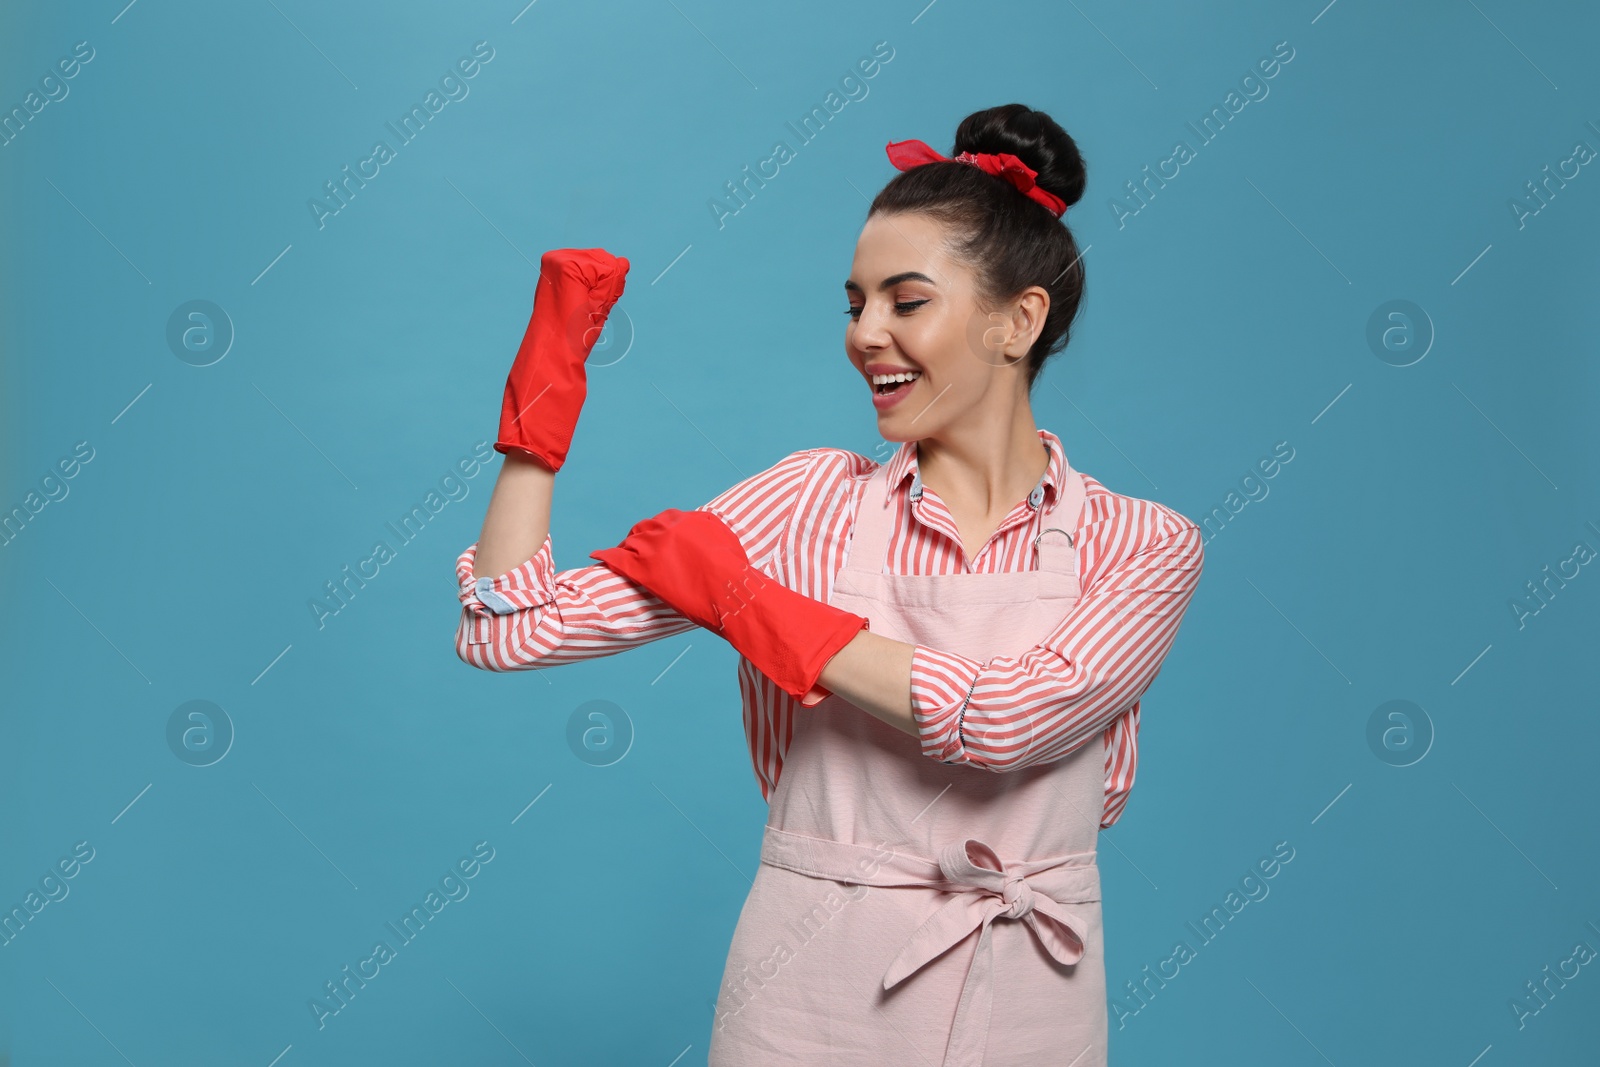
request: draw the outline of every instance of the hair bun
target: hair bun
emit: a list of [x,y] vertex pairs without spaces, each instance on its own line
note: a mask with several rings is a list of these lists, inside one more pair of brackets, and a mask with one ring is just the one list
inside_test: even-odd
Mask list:
[[1069,207],[1081,199],[1086,183],[1086,166],[1074,140],[1047,114],[1018,103],[1012,103],[975,112],[962,120],[957,129],[952,155],[968,152],[1013,154],[1038,173],[1035,184],[1057,196]]

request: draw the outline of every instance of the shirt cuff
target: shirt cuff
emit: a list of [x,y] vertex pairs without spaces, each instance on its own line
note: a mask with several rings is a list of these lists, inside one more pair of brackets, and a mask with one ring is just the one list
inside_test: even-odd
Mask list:
[[538,552],[522,564],[497,576],[474,577],[473,568],[478,543],[469,546],[458,558],[456,567],[460,600],[464,606],[478,614],[492,613],[503,615],[544,605],[554,599],[555,579],[552,539],[548,534]]
[[911,675],[911,695],[912,715],[917,724],[923,754],[942,763],[952,764],[969,762],[961,734],[964,712],[983,667],[979,661],[923,646],[916,645],[913,656]]

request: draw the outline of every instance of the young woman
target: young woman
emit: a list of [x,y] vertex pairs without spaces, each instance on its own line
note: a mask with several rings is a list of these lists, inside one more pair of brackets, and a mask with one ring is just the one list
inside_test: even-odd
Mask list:
[[914,140],[887,146],[899,174],[872,201],[846,282],[845,354],[875,409],[878,433],[901,446],[884,464],[836,447],[800,450],[689,513],[671,509],[640,523],[596,565],[555,572],[548,529],[551,488],[583,396],[582,362],[620,290],[628,262],[595,250],[551,252],[501,411],[503,464],[480,539],[460,556],[459,657],[484,670],[510,671],[604,656],[702,624],[741,651],[739,679],[754,773],[770,809],[758,873],[740,915],[723,977],[709,1056],[712,1066],[789,1064],[1104,1065],[1108,1028],[1096,834],[1117,821],[1133,782],[1141,696],[1157,675],[1202,572],[1202,538],[1196,524],[1161,504],[1116,493],[1070,465],[1059,437],[1035,426],[1029,396],[1045,359],[1065,345],[1083,293],[1083,264],[1061,213],[1083,193],[1086,168],[1073,140],[1048,115],[1014,104],[976,112],[958,125],[951,159]]

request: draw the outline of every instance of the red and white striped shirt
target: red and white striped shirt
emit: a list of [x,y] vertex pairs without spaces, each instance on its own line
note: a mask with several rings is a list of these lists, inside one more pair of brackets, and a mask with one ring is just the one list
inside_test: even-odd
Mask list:
[[[1157,675],[1199,580],[1203,562],[1203,537],[1197,524],[1159,503],[1115,493],[1085,474],[1084,515],[1075,548],[1082,594],[1048,637],[1020,656],[978,660],[918,645],[912,658],[911,701],[924,756],[999,772],[1056,760],[1104,734],[1106,791],[1101,827],[1119,819],[1135,777],[1140,698]],[[462,613],[456,637],[457,654],[465,663],[491,671],[514,671],[591,659],[686,631],[696,625],[659,599],[598,563],[557,573],[549,536],[532,559],[498,577],[474,577],[475,542],[456,561]],[[837,447],[797,451],[704,504],[737,534],[750,560],[763,574],[803,594],[826,602],[843,559],[857,506],[877,461]],[[1037,568],[1033,541],[1065,467],[1060,439],[1042,428],[1038,434],[1050,453],[1049,467],[1029,497],[1014,507],[974,558],[968,561],[958,527],[943,501],[921,484],[915,442],[903,442],[888,463],[895,512],[888,549],[888,570],[898,574],[993,573]],[[741,656],[738,674],[753,768],[764,799],[771,800],[796,717],[807,710]],[[1025,751],[986,742],[1020,735],[1034,738]]]

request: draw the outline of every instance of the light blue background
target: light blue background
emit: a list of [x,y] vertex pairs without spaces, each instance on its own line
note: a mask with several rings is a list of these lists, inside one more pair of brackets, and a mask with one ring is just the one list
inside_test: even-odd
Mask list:
[[[693,507],[798,448],[835,444],[880,457],[871,406],[842,355],[843,281],[868,200],[891,175],[883,144],[918,137],[946,152],[961,116],[1014,100],[1048,111],[1076,137],[1089,163],[1088,195],[1066,217],[1087,250],[1088,295],[1076,338],[1038,383],[1034,415],[1104,484],[1202,519],[1282,440],[1295,458],[1208,541],[1205,577],[1143,713],[1138,781],[1123,819],[1100,839],[1111,995],[1188,939],[1199,954],[1112,1035],[1112,1063],[1573,1064],[1593,1062],[1600,1028],[1600,975],[1590,963],[1520,1028],[1509,1002],[1583,943],[1600,950],[1595,771],[1600,569],[1589,563],[1520,625],[1511,603],[1583,543],[1600,552],[1594,414],[1599,173],[1589,164],[1520,226],[1510,203],[1582,141],[1600,148],[1595,13],[1580,3],[1272,4],[716,3],[249,3],[97,2],[6,6],[0,108],[10,110],[82,39],[95,56],[0,154],[5,508],[17,506],[82,439],[95,455],[0,553],[6,607],[1,908],[12,908],[82,839],[95,856],[0,954],[10,1064],[704,1063],[720,974],[766,819],[742,737],[732,649],[700,630],[584,665],[507,676],[472,670],[455,657],[455,556],[477,536],[499,459],[321,629],[307,604],[494,429],[544,249],[600,246],[630,258],[627,355],[599,367],[555,501],[556,563],[571,568],[664,506]],[[307,1004],[481,840],[495,856],[421,935],[320,1030]],[[321,229],[307,205],[481,39],[494,59]],[[1283,40],[1295,56],[1155,198],[1120,226],[1109,204]],[[220,763],[186,766],[165,740],[173,709],[198,698],[224,707],[237,735]],[[173,310],[196,298],[220,304],[238,334],[220,362],[190,366],[165,341]],[[1393,367],[1367,345],[1368,318],[1394,298],[1420,304],[1437,334],[1419,363]],[[568,717],[586,700],[614,701],[633,723],[627,756],[596,768],[568,748]],[[1390,766],[1366,740],[1374,709],[1399,698],[1424,708],[1434,737],[1419,763]],[[786,130],[882,40],[894,56],[810,145]],[[1295,856],[1209,945],[1188,930],[1281,841]],[[720,229],[707,203],[783,138],[798,156]]]

